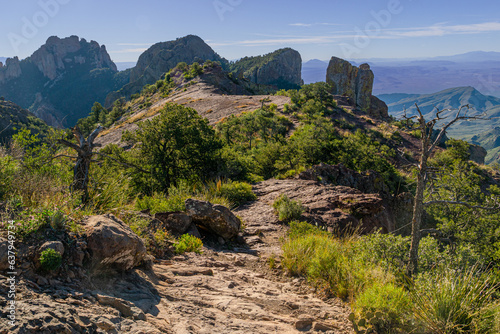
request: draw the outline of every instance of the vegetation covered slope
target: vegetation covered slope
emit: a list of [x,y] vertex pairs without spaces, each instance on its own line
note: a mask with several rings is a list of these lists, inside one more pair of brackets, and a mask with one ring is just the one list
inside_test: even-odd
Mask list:
[[49,128],[46,123],[35,116],[27,110],[23,109],[15,104],[0,97],[0,143],[5,145],[9,143],[13,135],[17,133],[22,129],[27,129],[31,131],[31,133],[36,134],[45,135]]
[[[147,87],[127,105],[145,111],[144,117],[128,118],[129,122],[137,122],[135,131],[124,131],[122,146],[109,144],[91,157],[88,197],[82,198],[81,193],[71,191],[72,160],[55,159],[57,154],[70,155],[56,143],[45,145],[25,131],[15,138],[25,155],[4,154],[0,158],[0,189],[9,189],[0,194],[9,209],[8,213],[19,225],[18,238],[40,237],[50,228],[78,233],[83,216],[116,212],[124,215],[131,210],[149,212],[186,211],[185,199],[193,197],[234,206],[266,195],[265,189],[253,195],[251,184],[267,180],[273,183],[288,177],[292,183],[297,174],[315,165],[339,163],[370,176],[379,184],[388,202],[401,198],[411,204],[421,136],[414,124],[376,119],[343,103],[343,97],[331,95],[331,87],[325,83],[306,85],[299,90],[278,91],[290,101],[281,109],[269,100],[276,96],[264,96],[254,109],[221,118],[213,126],[192,108],[159,100],[173,93],[193,94],[205,87],[196,79],[205,74],[202,65],[180,64],[180,68]],[[426,238],[422,240],[420,273],[410,279],[404,275],[409,248],[408,225],[401,216],[391,234],[352,235],[343,230],[322,231],[309,224],[302,213],[330,206],[332,202],[307,202],[308,207],[280,194],[275,204],[276,222],[290,230],[282,245],[282,255],[268,261],[272,268],[279,261],[288,275],[306,277],[324,297],[340,297],[350,303],[354,312],[351,319],[359,331],[386,333],[450,333],[458,328],[463,333],[496,333],[500,316],[495,288],[500,266],[500,244],[498,203],[500,194],[496,170],[469,162],[468,143],[452,140],[429,161],[432,171],[425,199],[434,202],[427,206],[424,224]],[[128,224],[147,241],[151,254],[166,254],[165,232],[151,232],[148,221],[129,219]],[[322,193],[336,177],[326,174],[308,180],[316,189],[312,196]],[[344,198],[345,207],[336,207],[362,219],[366,206],[357,211],[358,197]],[[90,129],[100,121],[103,110],[96,105],[92,119],[88,119]],[[121,132],[121,119],[109,131]],[[347,193],[346,187],[338,186],[338,198]],[[272,212],[271,201],[266,201],[267,213]],[[450,200],[465,206],[445,204]],[[105,113],[103,119],[107,122],[109,114]],[[258,236],[265,232],[259,227]]]
[[[462,105],[469,105],[475,109],[472,113],[478,114],[483,113],[491,120],[485,121],[465,121],[459,122],[447,131],[449,137],[465,140],[473,144],[481,146],[487,150],[486,163],[492,163],[497,161],[499,157],[498,153],[499,141],[496,128],[500,126],[498,115],[500,115],[500,99],[492,96],[487,96],[482,94],[472,87],[460,87],[449,89],[433,94],[385,94],[378,96],[388,104],[390,114],[398,118],[402,116],[405,109],[408,115],[413,115],[416,113],[415,104],[416,102],[423,113],[427,117],[432,114],[436,107],[440,109],[455,109]],[[449,115],[449,111],[442,114]]]

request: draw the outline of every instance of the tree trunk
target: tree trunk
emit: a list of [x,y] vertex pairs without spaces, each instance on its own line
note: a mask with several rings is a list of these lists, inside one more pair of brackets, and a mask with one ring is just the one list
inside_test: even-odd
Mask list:
[[99,125],[89,136],[86,140],[81,133],[80,129],[76,126],[72,129],[75,138],[78,144],[77,144],[61,139],[58,141],[62,144],[73,149],[77,152],[77,159],[75,164],[73,182],[71,186],[71,191],[77,191],[82,192],[82,202],[87,203],[89,199],[88,193],[89,173],[91,161],[92,161],[93,149],[100,145],[94,144],[94,140],[102,129],[103,128]]
[[[422,219],[424,206],[423,207],[424,196],[424,192],[426,184],[427,162],[429,153],[427,152],[426,147],[423,147],[423,151],[419,168],[419,172],[417,176],[417,184],[416,193],[414,199],[413,215],[411,225],[412,223],[412,229],[411,242],[408,266],[407,269],[407,274],[410,278],[418,273],[418,252],[421,235],[421,231],[420,233]],[[423,145],[426,145],[425,140]]]

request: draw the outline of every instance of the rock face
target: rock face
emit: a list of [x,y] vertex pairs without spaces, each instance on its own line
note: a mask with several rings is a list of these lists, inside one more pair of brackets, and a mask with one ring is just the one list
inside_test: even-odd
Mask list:
[[[154,218],[162,223],[161,225],[169,231],[176,235],[181,235],[187,232],[190,228],[193,220],[190,216],[183,212],[165,212],[161,213],[155,213]],[[153,226],[153,228],[157,228],[160,226]]]
[[119,75],[116,66],[112,61],[105,47],[94,41],[89,42],[76,36],[61,38],[53,36],[28,58],[20,61],[16,58],[8,59],[5,66],[0,67],[0,95],[24,108],[28,109],[50,125],[62,127],[74,125],[77,120],[88,115],[93,104],[97,101],[103,103],[107,94],[123,84],[123,75]]
[[[30,58],[31,60],[43,74],[43,75],[53,81],[60,73],[65,71],[67,67],[73,64],[84,64],[88,61],[93,69],[97,69],[108,68],[116,72],[117,70],[116,66],[112,61],[104,46],[99,46],[98,42],[92,41],[89,43],[84,39],[80,40],[78,36],[73,36],[61,39],[56,36],[52,36],[47,40],[46,44],[36,51]],[[87,56],[78,53],[83,49],[86,49]]]
[[180,62],[185,62],[188,64],[195,62],[203,63],[205,60],[218,61],[226,65],[226,60],[222,58],[208,45],[199,36],[189,35],[188,36],[172,41],[158,43],[153,45],[140,56],[136,66],[130,70],[130,81],[118,92],[111,93],[106,100],[106,106],[110,106],[115,99],[122,97],[130,97],[132,94],[140,92],[145,85],[155,83],[160,77],[173,68]]
[[112,215],[90,216],[85,225],[88,242],[88,248],[91,252],[92,262],[91,266],[94,271],[113,269],[121,271],[129,270],[140,264],[144,259],[146,255],[146,248],[142,240],[127,226],[121,221]]
[[285,48],[263,56],[251,57],[246,57],[230,65],[231,71],[236,73],[238,77],[244,77],[257,84],[275,86],[280,89],[291,89],[300,87],[303,82],[301,77],[302,61],[299,52],[289,48]]
[[478,145],[470,144],[469,149],[470,156],[469,159],[479,164],[484,164],[485,162],[485,158],[487,154],[487,150],[484,148]]
[[372,117],[388,118],[388,109],[385,103],[372,95],[372,91],[374,79],[374,75],[368,64],[362,64],[359,68],[340,58],[332,57],[327,70],[326,82],[333,86],[332,93],[336,95],[341,95],[346,96],[350,99],[351,103],[359,109],[370,114]]
[[330,184],[348,187],[356,189],[364,193],[380,193],[385,199],[391,196],[388,188],[381,177],[375,172],[364,172],[360,173],[346,167],[342,164],[332,165],[321,163],[321,164],[314,166],[298,175],[298,179],[318,181],[322,184]]
[[213,232],[226,240],[229,240],[237,236],[240,229],[241,222],[229,209],[221,205],[214,205],[208,202],[194,199],[187,199],[185,203],[187,212],[192,218],[194,223],[203,227]]

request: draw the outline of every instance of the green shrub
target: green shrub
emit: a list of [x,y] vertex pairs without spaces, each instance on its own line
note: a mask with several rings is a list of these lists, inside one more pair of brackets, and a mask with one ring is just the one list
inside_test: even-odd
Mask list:
[[282,194],[273,202],[273,207],[278,216],[281,221],[285,221],[298,220],[301,216],[305,209],[300,202],[295,201],[290,199],[286,194]]
[[356,297],[356,299],[352,306],[360,321],[355,322],[357,326],[361,325],[379,333],[389,333],[395,329],[399,329],[407,334],[411,324],[411,309],[412,305],[409,293],[402,288],[391,283],[386,283],[376,282],[368,287]]
[[243,182],[237,182],[235,181],[224,183],[220,181],[217,184],[217,189],[216,194],[222,197],[226,198],[231,202],[232,206],[236,207],[246,202],[256,200],[257,196],[253,193],[251,185],[247,183]]
[[179,238],[177,243],[175,244],[174,244],[176,252],[176,253],[181,254],[185,252],[194,252],[198,254],[201,254],[203,245],[202,241],[198,238],[194,236],[188,234],[184,234]]
[[60,253],[53,249],[49,248],[43,251],[42,250],[39,261],[42,269],[46,271],[52,271],[56,270],[61,266],[62,262],[62,257]]
[[288,237],[291,239],[304,236],[311,234],[316,235],[328,235],[328,232],[322,230],[315,226],[308,223],[308,222],[293,221],[289,223],[290,229],[288,233]]
[[[434,275],[421,275],[417,281],[411,295],[414,303],[414,315],[421,320],[423,326],[430,332],[438,334],[463,333],[498,333],[494,324],[498,309],[492,302],[492,297],[498,286],[493,280],[492,275],[488,273],[481,273],[478,266],[472,266],[463,271],[444,269]],[[490,324],[489,330],[484,331],[488,324]]]

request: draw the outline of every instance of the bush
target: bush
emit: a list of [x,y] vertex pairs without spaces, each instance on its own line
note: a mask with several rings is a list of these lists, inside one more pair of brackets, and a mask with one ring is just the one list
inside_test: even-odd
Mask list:
[[355,323],[358,328],[361,326],[379,333],[387,333],[394,332],[395,329],[400,329],[404,333],[408,333],[411,325],[411,300],[409,294],[401,287],[397,286],[392,283],[384,283],[376,282],[368,287],[358,296],[353,304],[353,308],[357,314],[358,321]]
[[216,194],[220,196],[228,199],[231,203],[234,208],[246,202],[256,200],[257,196],[253,193],[251,185],[247,183],[243,182],[235,182],[235,181],[224,183],[220,181],[217,184],[217,189]]
[[478,266],[474,266],[462,271],[457,271],[444,269],[435,275],[423,275],[417,280],[415,288],[412,292],[412,297],[414,304],[416,317],[420,319],[423,325],[428,331],[438,334],[461,333],[499,333],[495,328],[495,312],[498,316],[498,307],[493,308],[492,297],[498,287],[490,274],[480,272]]
[[42,252],[39,261],[42,269],[46,271],[52,271],[56,270],[61,266],[62,262],[62,257],[60,253],[53,249],[49,248],[43,251]]
[[305,209],[300,202],[295,201],[290,199],[286,194],[282,194],[273,202],[273,207],[278,215],[280,221],[285,221],[298,220],[301,216]]
[[288,233],[288,238],[292,239],[304,236],[311,234],[316,235],[328,235],[328,232],[322,230],[317,227],[310,224],[306,222],[293,221],[289,223],[290,229]]
[[202,241],[198,238],[194,236],[188,234],[184,234],[179,238],[178,242],[174,245],[175,247],[176,253],[181,254],[185,252],[194,252],[198,254],[201,254],[203,245]]

